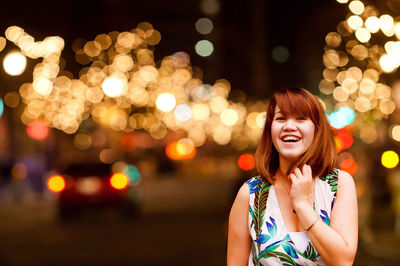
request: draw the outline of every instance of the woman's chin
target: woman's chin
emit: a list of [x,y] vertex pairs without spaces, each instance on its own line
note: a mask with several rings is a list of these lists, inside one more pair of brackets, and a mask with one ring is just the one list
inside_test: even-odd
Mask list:
[[289,153],[287,154],[281,153],[281,158],[291,162],[292,161],[294,161],[300,158],[304,153]]

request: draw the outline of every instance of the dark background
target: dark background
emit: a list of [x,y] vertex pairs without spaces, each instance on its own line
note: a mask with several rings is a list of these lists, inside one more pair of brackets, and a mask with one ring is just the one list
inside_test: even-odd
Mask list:
[[[207,16],[200,9],[200,1],[170,0],[137,1],[119,0],[85,1],[3,1],[0,6],[0,36],[10,26],[20,26],[37,41],[49,36],[60,36],[66,41],[62,56],[66,62],[65,69],[73,73],[76,79],[82,66],[75,61],[71,45],[76,38],[92,40],[99,34],[114,31],[129,31],[144,21],[151,23],[163,36],[154,51],[156,62],[180,50],[190,54],[192,65],[202,68],[204,82],[212,84],[219,78],[227,79],[232,85],[231,100],[238,96],[237,90],[243,91],[248,98],[267,99],[277,87],[296,83],[318,95],[318,84],[322,77],[325,37],[328,32],[335,31],[338,23],[346,18],[347,5],[338,4],[335,0],[281,1],[256,0],[242,1],[220,0],[220,11],[215,15]],[[56,221],[56,210],[52,201],[28,200],[24,203],[1,203],[0,214],[0,265],[224,265],[225,261],[227,226],[227,217],[235,192],[233,188],[239,183],[211,177],[207,180],[195,179],[191,180],[172,172],[162,173],[144,186],[144,215],[139,219],[132,221],[121,221],[105,214],[99,218],[85,217],[79,221],[65,225]],[[397,257],[379,245],[368,246],[360,242],[356,265],[395,265]],[[28,59],[27,68],[21,76],[13,77],[0,70],[0,96],[4,96],[7,91],[16,91],[23,82],[32,82],[32,69],[40,60]],[[212,40],[215,50],[210,57],[201,57],[195,53],[194,46],[201,39]],[[202,35],[195,30],[195,22],[202,17],[208,17],[214,22],[214,29],[210,34]],[[376,0],[371,2],[384,12],[399,14],[399,0],[386,1]],[[280,64],[272,59],[271,52],[275,46],[285,46],[291,54],[286,62]],[[8,41],[5,50],[0,53],[0,60],[11,50],[17,48]],[[380,224],[392,223],[377,215]],[[229,152],[225,146],[219,149],[223,155]],[[252,173],[240,173],[243,178],[250,177]],[[218,151],[213,154],[218,165],[223,159],[217,161]],[[382,239],[392,239],[387,235],[379,234]],[[398,242],[393,242],[391,246],[394,251]]]
[[[7,27],[14,25],[20,26],[37,40],[41,40],[48,36],[60,36],[66,41],[62,56],[67,62],[66,69],[72,72],[76,78],[81,66],[75,62],[71,47],[72,41],[78,38],[93,40],[98,34],[113,31],[129,31],[144,21],[150,22],[154,28],[160,31],[162,36],[161,42],[155,47],[156,60],[160,60],[164,57],[178,51],[186,51],[191,57],[192,64],[203,69],[203,82],[212,83],[221,77],[230,81],[233,89],[243,90],[250,97],[268,97],[273,89],[289,84],[298,84],[316,92],[322,71],[322,58],[325,35],[331,31],[335,31],[337,23],[345,18],[347,7],[333,0],[325,1],[312,0],[308,1],[262,1],[256,0],[246,1],[220,1],[220,11],[211,17],[203,14],[200,8],[200,1],[187,1],[183,0],[165,1],[160,0],[145,1],[103,0],[101,1],[7,1],[2,3],[0,14],[0,32],[4,32]],[[210,57],[199,57],[194,50],[194,45],[200,39],[207,39],[213,42],[215,50]],[[204,36],[196,31],[194,24],[200,17],[208,17],[214,22],[214,31]],[[271,50],[277,46],[285,46],[290,52],[289,60],[284,63],[278,63],[271,59]],[[11,78],[2,74],[2,78],[11,79],[21,79],[21,77]],[[28,81],[32,78],[26,73],[23,78]],[[12,49],[13,44],[9,43],[5,49]]]

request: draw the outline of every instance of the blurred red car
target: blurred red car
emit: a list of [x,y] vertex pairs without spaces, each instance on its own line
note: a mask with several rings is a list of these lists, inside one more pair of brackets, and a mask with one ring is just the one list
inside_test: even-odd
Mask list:
[[77,164],[71,165],[64,170],[60,171],[61,175],[54,175],[49,178],[47,185],[50,190],[58,194],[58,207],[59,215],[62,220],[66,220],[88,209],[97,209],[112,208],[127,217],[131,217],[139,215],[140,211],[140,195],[137,187],[133,187],[129,186],[129,179],[127,175],[121,172],[119,173],[111,174],[111,170],[109,165],[100,163],[93,163],[89,164]]

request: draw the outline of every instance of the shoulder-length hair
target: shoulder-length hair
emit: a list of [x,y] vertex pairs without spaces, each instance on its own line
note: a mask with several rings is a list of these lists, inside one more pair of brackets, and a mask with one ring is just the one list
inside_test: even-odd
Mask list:
[[290,164],[286,174],[288,177],[297,167],[302,168],[304,164],[310,165],[312,169],[313,177],[320,176],[327,176],[337,165],[338,157],[332,131],[331,130],[321,103],[315,96],[308,91],[299,87],[292,86],[279,89],[274,94],[268,105],[265,124],[260,142],[255,155],[256,163],[256,168],[259,174],[272,183],[275,175],[279,167],[279,154],[273,144],[271,137],[271,126],[275,113],[276,105],[284,115],[304,116],[311,119],[315,126],[314,137],[309,149],[297,160]]

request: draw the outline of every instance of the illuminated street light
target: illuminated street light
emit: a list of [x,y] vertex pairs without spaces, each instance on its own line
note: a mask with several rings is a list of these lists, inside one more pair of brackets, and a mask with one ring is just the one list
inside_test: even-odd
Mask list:
[[22,53],[18,52],[9,52],[11,53],[7,54],[3,61],[3,66],[5,70],[9,75],[16,76],[22,74],[26,67],[26,58]]

